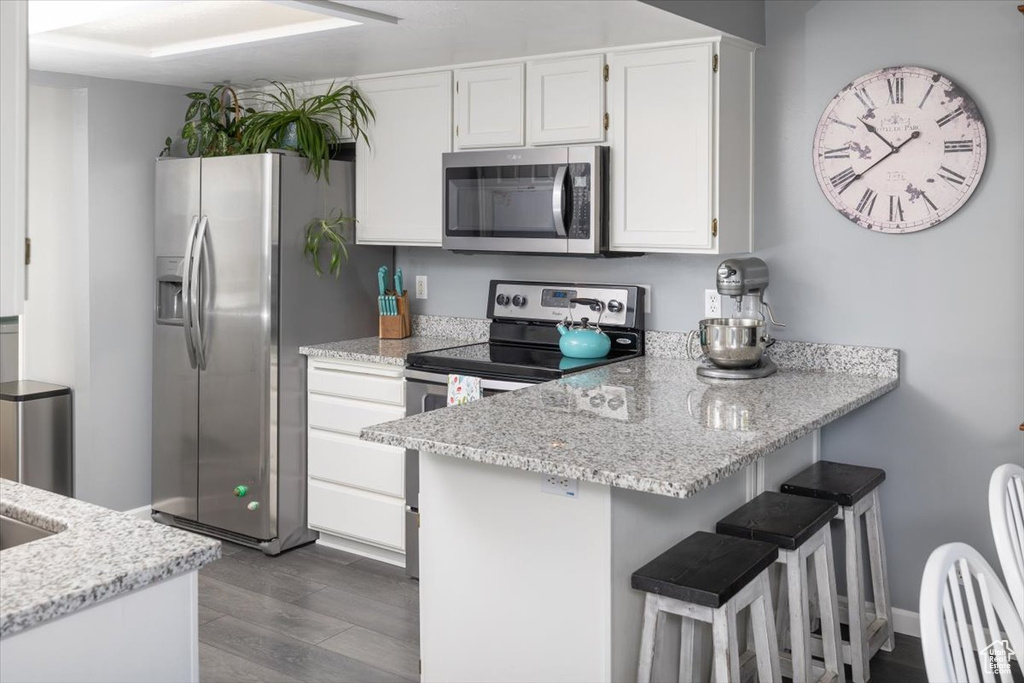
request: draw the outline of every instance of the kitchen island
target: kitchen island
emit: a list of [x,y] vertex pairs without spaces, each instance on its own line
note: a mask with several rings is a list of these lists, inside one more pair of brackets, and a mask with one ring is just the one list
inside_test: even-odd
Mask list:
[[788,344],[779,348],[780,373],[761,380],[737,382],[698,380],[695,361],[647,356],[445,410],[435,411],[363,429],[363,440],[420,450],[421,644],[424,680],[481,681],[617,681],[635,679],[643,596],[630,588],[630,573],[695,530],[713,530],[716,521],[759,493],[771,489],[819,457],[819,428],[899,386],[897,350]]
[[0,478],[0,513],[4,527],[0,553],[0,681],[198,681],[198,569],[220,557],[221,542]]

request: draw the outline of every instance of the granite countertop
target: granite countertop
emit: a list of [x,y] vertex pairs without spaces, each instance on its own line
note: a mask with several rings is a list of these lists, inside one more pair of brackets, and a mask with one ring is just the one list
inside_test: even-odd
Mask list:
[[45,622],[166,579],[198,569],[220,557],[222,545],[219,541],[0,478],[0,514],[56,533],[48,537],[4,550],[0,556],[0,639]]
[[418,353],[459,346],[488,339],[489,321],[484,319],[413,315],[412,320],[412,336],[404,339],[383,339],[372,337],[310,345],[299,347],[300,354],[310,357],[315,357],[362,362],[380,363],[403,366],[409,353]]
[[335,360],[365,362],[404,366],[408,354],[430,351],[468,344],[465,340],[445,338],[413,336],[403,339],[392,340],[373,337],[327,343],[300,347],[300,353],[309,357],[327,358]]
[[[898,351],[882,349],[890,367],[884,372],[865,374],[852,365],[849,372],[825,372],[815,369],[781,369],[777,374],[761,380],[734,381],[701,379],[695,373],[697,361],[649,356],[615,364],[475,402],[364,428],[361,439],[523,470],[553,474],[601,484],[681,498],[688,497],[734,473],[758,459],[898,387]],[[820,366],[819,350],[810,345],[803,353]],[[867,369],[877,365],[873,355]]]

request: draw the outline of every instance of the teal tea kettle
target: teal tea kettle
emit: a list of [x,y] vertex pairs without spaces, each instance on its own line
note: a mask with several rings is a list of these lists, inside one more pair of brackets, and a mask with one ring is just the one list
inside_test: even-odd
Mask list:
[[611,347],[611,340],[599,327],[600,321],[604,308],[604,303],[597,299],[583,298],[572,298],[569,303],[589,305],[592,310],[598,311],[598,324],[591,324],[588,318],[582,317],[579,323],[572,320],[572,314],[570,308],[570,316],[556,327],[560,335],[559,346],[561,353],[566,357],[570,358],[589,359],[602,358],[608,355]]

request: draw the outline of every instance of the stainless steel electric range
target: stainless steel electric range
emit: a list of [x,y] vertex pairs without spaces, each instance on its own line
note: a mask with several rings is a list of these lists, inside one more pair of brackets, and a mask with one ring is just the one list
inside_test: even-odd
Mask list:
[[[560,283],[491,280],[486,317],[491,321],[488,341],[409,355],[405,371],[407,416],[446,407],[449,374],[480,376],[483,397],[561,378],[566,375],[641,356],[644,352],[645,290],[639,285]],[[559,349],[559,333],[556,326],[568,318],[578,321],[584,318],[597,323],[611,340],[611,351],[604,358],[582,359],[564,357]],[[418,576],[418,451],[406,451],[406,552],[407,574]],[[570,300],[585,298],[600,301],[603,306],[574,303]]]

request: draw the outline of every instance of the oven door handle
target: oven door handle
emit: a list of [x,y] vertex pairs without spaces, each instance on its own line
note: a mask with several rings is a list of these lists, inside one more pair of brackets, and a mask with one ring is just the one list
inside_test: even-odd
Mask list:
[[[404,378],[419,385],[425,385],[426,392],[438,395],[447,395],[447,374],[406,369]],[[483,378],[481,382],[481,390],[504,391],[510,391],[533,386],[534,383],[489,379]]]
[[555,229],[558,235],[563,238],[567,236],[567,212],[563,210],[565,197],[565,186],[566,176],[568,172],[568,165],[564,165],[559,167],[555,174],[552,195],[552,209]]

